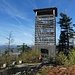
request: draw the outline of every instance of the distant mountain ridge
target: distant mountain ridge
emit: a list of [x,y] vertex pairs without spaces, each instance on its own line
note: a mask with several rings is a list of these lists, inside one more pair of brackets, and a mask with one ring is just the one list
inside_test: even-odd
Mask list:
[[[7,45],[0,45],[0,53],[2,53],[7,49]],[[19,45],[11,45],[11,48],[14,48],[14,52],[18,51],[17,50],[17,46]],[[27,45],[32,48],[34,45]]]
[[[2,53],[7,49],[7,45],[0,45],[0,53]],[[11,45],[12,48],[14,48],[14,50],[17,50],[17,45]]]

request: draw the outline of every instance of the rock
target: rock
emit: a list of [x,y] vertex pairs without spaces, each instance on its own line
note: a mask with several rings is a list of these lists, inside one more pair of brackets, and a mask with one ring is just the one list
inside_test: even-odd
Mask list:
[[21,60],[19,60],[19,64],[22,64],[23,61]]
[[7,64],[5,62],[3,65],[3,68],[6,68],[7,66]]
[[14,65],[16,64],[16,61],[15,61],[11,64]]

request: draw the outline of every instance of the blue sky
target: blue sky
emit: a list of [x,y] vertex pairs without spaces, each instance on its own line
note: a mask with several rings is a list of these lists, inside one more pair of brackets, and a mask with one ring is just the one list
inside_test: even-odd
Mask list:
[[[35,23],[35,13],[32,11],[35,9],[44,8],[57,7],[58,9],[58,17],[56,18],[56,22],[60,21],[59,20],[60,14],[59,16],[60,12],[66,13],[69,17],[73,18],[72,19],[72,22],[75,23],[75,9],[74,11],[75,5],[75,0],[0,0],[0,45],[5,44],[9,41],[6,39],[9,35],[10,31],[12,31],[12,36],[14,39],[14,43],[12,43],[17,45],[20,44],[25,43],[29,45],[35,44],[34,43],[34,39]],[[57,35],[56,33],[57,37],[56,35],[57,42],[59,37],[60,32],[60,28],[58,24],[55,25],[57,25],[56,27]]]

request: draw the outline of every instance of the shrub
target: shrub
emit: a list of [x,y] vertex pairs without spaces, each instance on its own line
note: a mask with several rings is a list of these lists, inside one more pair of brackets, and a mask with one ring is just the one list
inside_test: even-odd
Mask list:
[[57,64],[62,65],[66,67],[68,67],[72,65],[75,65],[75,49],[71,49],[73,50],[70,50],[68,56],[67,56],[62,52],[61,52],[56,56],[56,60]]
[[67,59],[66,54],[65,56],[63,52],[61,52],[56,56],[56,60],[57,64],[62,65],[64,65]]
[[75,49],[73,49],[69,51],[69,60],[71,65],[74,65],[75,63]]
[[10,55],[5,55],[5,54],[1,57],[0,61],[1,60],[0,64],[0,68],[4,63],[7,63],[8,66],[14,61],[16,60],[14,56]]
[[36,49],[33,49],[27,53],[23,53],[20,55],[18,60],[23,60],[25,62],[38,62],[38,56],[42,54],[41,53],[40,51]]

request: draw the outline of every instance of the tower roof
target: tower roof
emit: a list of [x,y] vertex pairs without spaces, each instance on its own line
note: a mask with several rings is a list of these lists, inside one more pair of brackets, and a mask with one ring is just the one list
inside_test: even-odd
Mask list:
[[37,15],[46,15],[44,14],[48,15],[53,14],[53,10],[55,10],[55,15],[57,18],[57,8],[55,7],[51,8],[47,8],[37,9],[32,10],[35,12],[37,12]]

